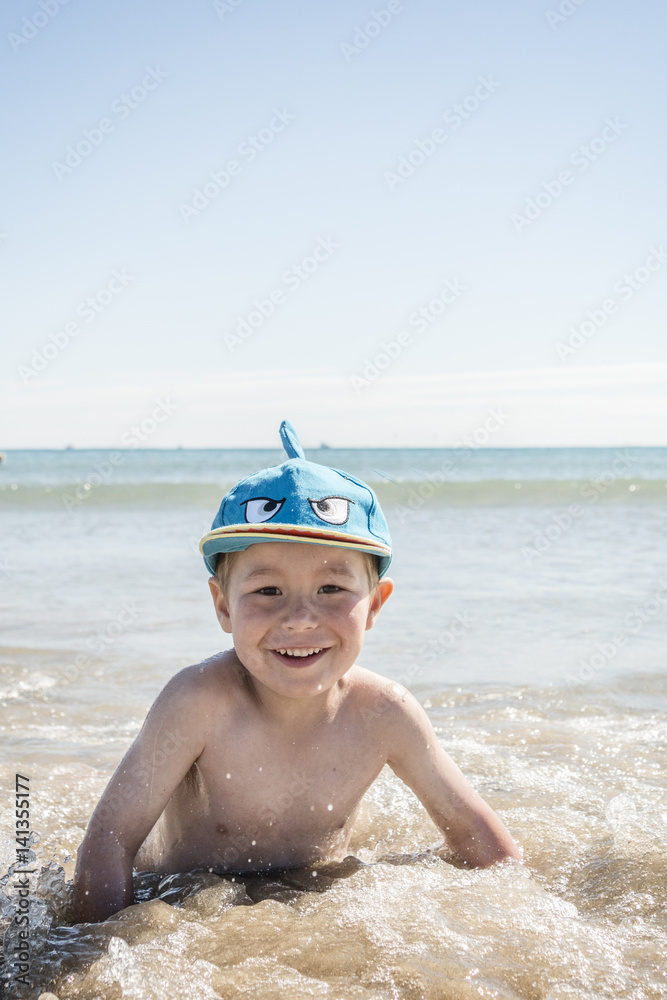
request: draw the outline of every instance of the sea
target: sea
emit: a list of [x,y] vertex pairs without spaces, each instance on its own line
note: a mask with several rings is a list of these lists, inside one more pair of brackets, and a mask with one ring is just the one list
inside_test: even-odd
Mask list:
[[524,852],[524,862],[466,871],[439,850],[443,839],[414,795],[386,768],[364,798],[347,858],[312,877],[309,869],[228,879],[212,873],[135,874],[135,905],[100,925],[74,924],[70,900],[75,858],[93,807],[160,690],[176,671],[231,645],[215,618],[197,541],[210,526],[223,494],[236,480],[285,458],[279,450],[8,451],[0,465],[0,802],[0,939],[4,936],[2,979],[6,996],[69,1000],[206,1000],[327,998],[331,1000],[656,1000],[667,996],[667,456],[665,448],[483,449],[472,444],[453,449],[314,449],[306,457],[360,476],[376,489],[391,529],[395,590],[367,638],[360,663],[407,686],[424,706],[445,749],[503,820]]

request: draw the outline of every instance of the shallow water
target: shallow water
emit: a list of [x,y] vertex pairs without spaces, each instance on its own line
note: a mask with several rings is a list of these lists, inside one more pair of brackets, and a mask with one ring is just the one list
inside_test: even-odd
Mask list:
[[[619,477],[592,502],[581,495],[613,458],[604,453],[546,456],[530,480],[526,455],[484,456],[483,477],[457,494],[443,488],[409,504],[409,494],[444,464],[443,455],[385,454],[380,468],[398,481],[379,485],[394,539],[396,592],[368,639],[361,663],[406,683],[426,707],[442,743],[525,849],[525,863],[478,872],[461,869],[448,858],[437,831],[411,792],[385,769],[362,805],[345,863],[234,880],[204,873],[165,877],[136,874],[137,905],[102,925],[70,925],[69,894],[75,854],[97,799],[158,691],[175,671],[227,644],[215,621],[195,543],[215,512],[217,489],[188,472],[178,487],[166,456],[138,483],[146,494],[160,477],[181,489],[206,488],[212,497],[113,498],[101,489],[68,512],[59,497],[89,457],[53,452],[39,479],[39,466],[10,467],[18,489],[1,491],[3,629],[0,650],[0,789],[5,807],[0,827],[1,927],[9,960],[16,940],[15,846],[11,805],[16,771],[29,778],[36,872],[30,879],[30,986],[9,985],[8,996],[38,997],[46,989],[59,998],[301,998],[512,998],[642,1000],[667,996],[666,612],[667,514],[664,501],[665,453],[653,448],[642,478]],[[573,496],[581,501],[583,513],[549,539]],[[225,459],[239,476],[255,456]],[[405,481],[412,464],[431,474]],[[524,470],[518,491],[511,475]]]
[[[36,862],[50,865],[35,884],[33,990],[50,988],[59,998],[237,997],[446,998],[653,998],[667,995],[667,853],[664,751],[667,735],[665,688],[661,677],[619,679],[604,691],[586,685],[558,690],[480,686],[459,692],[417,688],[444,745],[506,823],[525,849],[525,865],[503,865],[481,872],[461,869],[437,853],[441,837],[411,793],[387,769],[365,798],[346,863],[233,881],[210,874],[136,877],[137,895],[146,899],[105,924],[69,927],[67,878],[73,873],[72,855],[109,770],[79,759],[28,764],[41,837]],[[13,857],[13,844],[5,838],[2,859],[4,870]]]

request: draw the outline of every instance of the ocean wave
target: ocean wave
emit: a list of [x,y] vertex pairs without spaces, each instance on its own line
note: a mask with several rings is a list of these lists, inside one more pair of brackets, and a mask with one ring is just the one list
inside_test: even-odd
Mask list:
[[[386,506],[404,505],[416,508],[426,502],[468,506],[485,505],[616,502],[664,502],[667,498],[667,480],[638,478],[607,479],[603,476],[597,479],[542,480],[489,479],[473,481],[449,481],[436,478],[407,478],[375,481],[367,480],[377,493],[381,503]],[[0,485],[0,507],[21,506],[62,509],[68,511],[89,507],[144,506],[201,506],[209,509],[216,507],[233,482],[212,483],[154,482],[91,483],[81,482],[62,483],[56,486],[10,484]]]

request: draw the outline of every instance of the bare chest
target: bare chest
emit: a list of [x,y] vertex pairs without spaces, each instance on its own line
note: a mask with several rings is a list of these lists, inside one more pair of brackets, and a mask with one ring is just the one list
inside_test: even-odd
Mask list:
[[199,844],[201,854],[225,867],[260,867],[264,865],[297,864],[320,857],[332,857],[345,847],[359,802],[385,762],[362,730],[351,727],[332,727],[307,740],[272,739],[262,731],[244,732],[242,728],[215,733],[177,795],[180,837]]
[[383,763],[378,753],[358,734],[332,731],[306,742],[285,740],[278,743],[239,733],[222,735],[209,745],[197,764],[203,785],[214,809],[215,805],[232,820],[247,821],[251,816],[268,827],[292,823],[320,825],[345,820],[379,772]]

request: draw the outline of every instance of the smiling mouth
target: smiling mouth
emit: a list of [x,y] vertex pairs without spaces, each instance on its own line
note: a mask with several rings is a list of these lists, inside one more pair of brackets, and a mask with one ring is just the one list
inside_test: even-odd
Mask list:
[[327,651],[326,647],[283,648],[271,650],[280,660],[294,667],[302,667],[310,664],[314,662],[318,659]]

